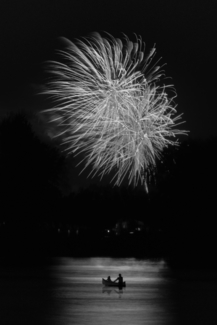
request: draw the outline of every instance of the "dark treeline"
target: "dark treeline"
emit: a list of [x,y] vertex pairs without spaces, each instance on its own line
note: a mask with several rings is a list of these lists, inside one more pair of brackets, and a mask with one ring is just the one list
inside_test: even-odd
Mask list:
[[59,199],[58,178],[60,174],[64,159],[57,150],[41,142],[34,134],[29,123],[23,115],[12,115],[7,119],[3,120],[0,126],[0,171],[1,183],[0,187],[2,203],[1,208],[2,213],[0,218],[10,222],[19,224],[23,222],[40,221],[52,214],[53,206],[53,202]]
[[[61,185],[66,159],[57,148],[41,141],[34,133],[29,122],[21,115],[15,115],[2,121],[0,127],[0,176],[1,214],[0,218],[1,250],[3,255],[11,254],[17,250],[26,250],[28,255],[35,254],[60,252],[69,254],[73,249],[73,245],[82,246],[102,246],[101,255],[104,248],[103,243],[99,244],[97,234],[102,235],[105,229],[113,229],[118,222],[126,220],[141,221],[147,231],[143,233],[144,240],[139,239],[136,250],[141,256],[144,250],[147,256],[160,254],[168,258],[172,264],[187,263],[198,263],[199,260],[213,262],[216,244],[215,207],[217,172],[216,167],[216,157],[217,139],[195,140],[188,138],[177,147],[171,147],[163,151],[162,160],[158,161],[155,174],[150,181],[148,195],[141,186],[135,189],[131,186],[118,188],[111,185],[102,186],[99,182],[65,196],[61,190]],[[86,228],[85,236],[78,242],[71,240],[71,244],[67,247],[69,239],[59,239],[58,231],[64,229],[71,234]],[[129,247],[111,237],[110,245],[123,245],[122,254]],[[58,245],[64,247],[59,250]]]
[[1,253],[5,258],[9,258],[15,255],[19,261],[23,254],[30,256],[44,251],[46,239],[41,234],[41,226],[45,220],[49,220],[54,213],[56,213],[57,203],[60,199],[60,192],[58,188],[59,177],[64,160],[57,150],[40,141],[35,135],[32,130],[31,125],[23,115],[11,115],[2,121],[0,127],[0,186],[1,208],[0,220],[1,246]]

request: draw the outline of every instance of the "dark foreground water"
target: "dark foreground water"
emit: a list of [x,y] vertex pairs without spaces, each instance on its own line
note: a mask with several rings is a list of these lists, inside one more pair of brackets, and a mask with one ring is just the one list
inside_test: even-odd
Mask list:
[[[136,325],[145,324],[149,325],[178,324],[188,325],[217,324],[217,284],[215,272],[207,271],[181,271],[174,273],[169,269],[163,260],[158,262],[125,258],[121,259],[103,258],[62,258],[54,261],[52,266],[45,268],[21,268],[9,267],[0,268],[0,324],[44,325],[96,325],[100,324],[107,325],[113,324]],[[127,283],[127,287],[121,290],[117,288],[104,288],[101,283],[101,278],[110,275],[114,280],[120,272]]]

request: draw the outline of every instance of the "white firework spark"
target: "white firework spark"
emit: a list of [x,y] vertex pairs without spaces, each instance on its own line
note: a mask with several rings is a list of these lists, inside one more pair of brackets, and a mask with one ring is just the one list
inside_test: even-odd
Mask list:
[[67,51],[60,51],[65,63],[51,62],[50,71],[55,75],[47,85],[43,93],[51,96],[56,103],[54,108],[47,110],[50,114],[50,121],[56,123],[60,127],[56,136],[62,139],[70,153],[85,153],[85,168],[91,164],[94,175],[98,173],[102,176],[112,170],[116,170],[115,179],[115,184],[119,185],[128,174],[129,183],[138,184],[139,180],[144,184],[147,191],[147,172],[154,168],[164,148],[170,145],[179,144],[175,138],[179,134],[186,134],[186,131],[175,129],[182,115],[174,116],[176,111],[173,98],[169,98],[166,92],[166,88],[174,89],[170,86],[159,86],[158,82],[163,74],[161,67],[156,64],[150,67],[151,62],[155,55],[155,47],[145,56],[145,44],[137,36],[135,44],[125,36],[123,41],[114,38],[110,35],[106,38],[101,37],[97,32],[85,41],[78,41],[77,45],[67,40]]

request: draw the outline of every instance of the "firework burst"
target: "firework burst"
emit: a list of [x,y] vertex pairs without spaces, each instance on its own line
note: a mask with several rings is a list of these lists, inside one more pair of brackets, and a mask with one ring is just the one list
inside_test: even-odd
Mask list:
[[159,86],[158,83],[163,74],[161,67],[156,64],[150,65],[155,55],[155,47],[145,56],[145,45],[140,38],[136,37],[136,43],[131,42],[125,35],[123,41],[113,38],[110,34],[106,39],[95,33],[89,38],[78,41],[77,45],[66,40],[67,44],[67,50],[61,52],[64,63],[56,62],[50,62],[49,70],[53,75],[51,81],[47,83],[46,88],[43,93],[51,96],[56,103],[55,107],[48,110],[50,121],[58,125],[57,137],[61,137],[69,152],[74,154],[85,153],[85,168],[92,165],[92,174],[100,173],[101,177],[112,170],[116,171],[115,178],[115,184],[120,185],[124,178],[128,176],[129,183],[137,185],[140,180],[147,188],[147,175],[154,168],[165,146],[179,144],[175,138],[179,134],[186,134],[186,132],[175,129],[182,115],[175,116],[176,110],[173,101],[174,96],[170,99],[165,91],[169,88],[174,91],[172,86]]

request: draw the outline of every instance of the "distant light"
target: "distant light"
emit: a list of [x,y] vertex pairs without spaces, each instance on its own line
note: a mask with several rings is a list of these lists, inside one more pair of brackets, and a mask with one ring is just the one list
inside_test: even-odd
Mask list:
[[60,232],[60,228],[58,228],[58,232]]
[[110,231],[111,230],[107,230],[108,234]]
[[131,233],[130,231],[130,234],[134,234],[133,230]]

